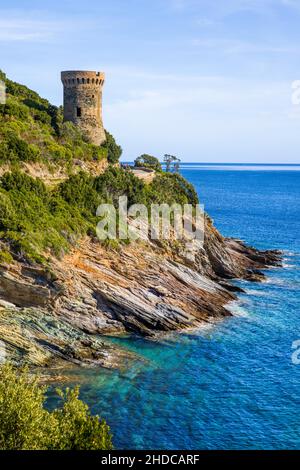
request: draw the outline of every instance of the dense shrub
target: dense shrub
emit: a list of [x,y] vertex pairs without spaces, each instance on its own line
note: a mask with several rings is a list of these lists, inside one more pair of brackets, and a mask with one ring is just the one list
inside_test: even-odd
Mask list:
[[9,159],[9,152],[8,147],[6,142],[1,142],[0,140],[0,164],[7,162]]
[[8,243],[15,255],[30,262],[46,263],[47,257],[47,252],[51,252],[55,255],[60,257],[66,252],[71,244],[95,225],[85,217],[75,203],[68,204],[58,192],[47,189],[43,182],[18,171],[14,171],[3,175],[0,179],[0,236]]
[[5,250],[0,250],[0,263],[11,264],[13,262],[13,258],[9,251]]
[[58,390],[57,392],[61,400],[61,406],[50,412],[45,407],[47,388],[38,385],[38,378],[29,374],[27,368],[16,372],[11,365],[2,365],[0,369],[0,450],[112,450],[112,443],[110,430],[105,421],[96,416],[92,416],[87,405],[79,399],[79,389],[62,391]]
[[12,81],[6,78],[5,80],[7,93],[10,95],[17,97],[18,99],[35,101],[35,102],[45,106],[46,107],[48,107],[49,103],[46,99],[41,98],[37,93],[25,86],[18,83]]
[[60,140],[62,144],[67,144],[71,142],[72,142],[76,145],[80,145],[82,141],[82,135],[79,129],[71,122],[63,122],[60,127]]
[[0,192],[0,230],[4,230],[17,229],[17,215],[9,195],[3,192]]
[[97,191],[95,187],[95,181],[93,177],[84,172],[80,172],[79,174],[71,176],[70,178],[61,184],[58,191],[61,197],[70,205],[76,206],[80,210],[89,218],[95,216],[97,208],[100,203],[101,199],[101,195]]
[[176,203],[183,204],[190,204],[194,206],[199,202],[198,196],[192,184],[191,184],[184,178],[180,175],[176,173],[161,173],[156,176],[153,181],[149,186],[148,191],[148,200],[159,204],[163,203],[170,204]]
[[107,158],[109,163],[114,164],[118,162],[122,154],[122,150],[121,146],[117,145],[115,140],[113,136],[107,131],[105,131],[106,137],[106,142],[101,146],[106,149],[107,149]]
[[16,100],[11,98],[8,98],[6,104],[1,104],[0,107],[0,117],[2,114],[2,117],[6,116],[10,116],[21,120],[25,120],[28,119],[30,113],[28,107],[24,105]]
[[142,167],[152,169],[156,171],[162,171],[162,169],[161,165],[159,161],[156,157],[146,154],[144,154],[140,156],[134,162],[136,167]]
[[9,131],[5,137],[3,144],[7,150],[7,160],[15,162],[19,161],[22,162],[30,162],[28,161],[34,162],[39,159],[39,151],[37,147],[31,144],[29,144],[24,140],[19,137],[14,131]]
[[85,216],[94,216],[98,205],[102,202],[112,202],[117,209],[120,196],[127,196],[129,205],[137,203],[147,203],[146,199],[147,195],[144,183],[130,172],[118,167],[113,167],[109,166],[106,171],[97,177],[93,177],[86,173],[82,172],[72,176],[67,180],[61,184],[58,190],[60,195],[68,204],[73,205],[84,211]]
[[72,150],[72,154],[74,158],[80,158],[84,160],[93,161],[99,161],[107,157],[108,151],[105,147],[87,143],[86,139],[82,134],[80,130],[73,123],[69,122],[65,122],[61,124],[59,131],[60,138],[59,139],[60,144],[65,147]]
[[42,180],[33,178],[26,174],[19,171],[13,172],[8,172],[3,175],[0,180],[0,187],[7,191],[12,191],[16,190],[24,193],[24,195],[29,192],[33,192],[37,196],[43,200],[47,198],[48,192],[46,187]]
[[152,203],[183,204],[197,204],[198,198],[193,186],[178,174],[162,173],[156,176],[152,183],[148,185],[136,177],[129,171],[119,168],[110,166],[105,172],[97,177],[81,172],[68,178],[55,189],[51,190],[39,179],[35,179],[19,171],[5,173],[0,179],[0,236],[9,246],[15,256],[30,262],[46,263],[50,253],[61,258],[78,239],[85,234],[94,234],[97,222],[96,211],[99,204],[109,202],[114,204],[118,210],[119,196],[128,196],[128,206],[135,204],[144,204],[149,208]]
[[121,168],[110,167],[102,174],[95,178],[94,187],[97,193],[101,194],[104,200],[113,202],[117,208],[118,202],[118,198],[121,196],[127,196],[129,205],[137,203],[141,204],[146,203],[145,183],[136,177],[132,173]]
[[61,106],[57,107],[53,105],[49,104],[48,108],[48,112],[51,117],[51,125],[55,132],[58,137],[60,134],[60,129],[63,124],[63,107]]
[[47,140],[46,142],[45,140],[45,155],[47,155],[48,159],[48,161],[51,161],[55,163],[62,163],[71,162],[73,155],[72,151],[71,150],[68,146],[61,145],[55,141],[51,140]]

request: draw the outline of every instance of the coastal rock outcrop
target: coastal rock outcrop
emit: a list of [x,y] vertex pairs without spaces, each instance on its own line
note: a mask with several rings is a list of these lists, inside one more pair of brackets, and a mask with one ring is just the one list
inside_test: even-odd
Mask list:
[[96,241],[86,237],[67,255],[62,260],[52,259],[51,272],[20,263],[1,267],[0,274],[0,336],[10,358],[16,362],[27,361],[36,365],[51,365],[58,361],[108,367],[121,367],[128,359],[133,360],[133,355],[108,342],[105,336],[133,333],[151,337],[171,331],[198,328],[204,323],[217,321],[232,314],[225,306],[236,298],[234,291],[238,289],[229,280],[236,278],[260,281],[264,277],[261,270],[280,263],[280,253],[276,251],[259,251],[246,245],[240,240],[223,238],[207,216],[206,220],[204,247],[195,242],[174,247],[172,243],[162,246],[150,241],[140,241],[116,250],[108,249]]

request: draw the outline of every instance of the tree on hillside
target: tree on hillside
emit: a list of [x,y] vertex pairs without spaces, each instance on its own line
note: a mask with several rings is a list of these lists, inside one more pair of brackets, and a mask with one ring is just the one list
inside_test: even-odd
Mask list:
[[109,163],[114,164],[118,162],[122,154],[122,150],[121,146],[117,145],[117,144],[113,136],[107,131],[105,131],[106,136],[106,140],[102,145],[101,147],[106,148],[108,152],[107,157]]
[[173,172],[178,173],[180,168],[180,164],[181,160],[175,156],[167,154],[165,154],[164,157],[164,161],[166,165],[166,171],[169,172]]
[[156,157],[146,154],[143,154],[137,158],[136,159],[134,163],[136,168],[137,167],[141,167],[148,168],[152,169],[156,171],[162,171],[162,169],[161,165],[159,161]]

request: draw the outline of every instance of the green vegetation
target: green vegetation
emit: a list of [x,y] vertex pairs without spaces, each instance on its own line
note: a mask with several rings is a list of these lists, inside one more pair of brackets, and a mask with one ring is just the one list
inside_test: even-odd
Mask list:
[[[54,280],[55,274],[51,273],[50,256],[61,258],[84,234],[95,238],[97,221],[96,210],[100,203],[113,203],[117,209],[120,196],[127,196],[129,206],[133,204],[145,204],[149,209],[152,204],[198,204],[198,198],[193,186],[177,173],[163,173],[159,162],[155,157],[144,154],[135,161],[135,165],[153,169],[158,172],[150,185],[139,179],[130,171],[115,166],[123,152],[110,133],[106,133],[107,141],[101,148],[88,143],[77,128],[70,123],[63,123],[62,108],[54,106],[26,87],[6,79],[5,75],[0,70],[0,79],[5,80],[8,94],[7,104],[0,106],[0,164],[1,168],[0,185],[0,264],[10,264],[16,260],[32,264],[44,264]],[[50,412],[45,407],[47,388],[39,386],[38,379],[30,375],[26,368],[17,372],[9,365],[1,365],[0,370],[0,450],[44,450],[48,449],[67,450],[111,450],[112,446],[110,430],[105,421],[91,415],[88,407],[79,398],[79,389],[57,390],[62,405]],[[73,174],[53,188],[46,185],[41,179],[31,177],[22,171],[22,163],[43,162],[50,166],[57,165],[73,170],[74,160],[97,161],[105,158],[110,164],[105,172],[95,177],[83,171]],[[116,251],[124,241],[109,240],[103,243]]]
[[143,154],[136,159],[134,163],[136,167],[140,167],[152,169],[159,172],[163,170],[159,161],[156,157],[147,154]]
[[[128,171],[110,166],[103,174],[93,177],[83,172],[73,175],[54,189],[50,189],[39,179],[35,179],[17,170],[3,175],[0,179],[0,238],[4,246],[0,249],[17,259],[33,263],[47,264],[50,254],[61,258],[77,240],[85,234],[94,236],[97,223],[96,210],[100,203],[109,202],[118,207],[118,197],[124,195],[128,196],[128,204],[142,203],[149,207],[153,203],[189,203],[195,205],[198,201],[197,195],[193,187],[183,178],[179,175],[162,173],[157,175],[151,184],[147,185]],[[4,255],[0,257],[0,262],[8,262],[9,258]]]
[[22,162],[38,162],[69,167],[74,159],[89,161],[98,161],[108,158],[109,163],[116,163],[122,153],[122,149],[116,143],[112,135],[107,132],[107,142],[101,147],[88,143],[79,130],[71,122],[63,123],[63,109],[52,105],[46,100],[42,98],[35,92],[24,86],[7,79],[4,73],[0,71],[0,79],[6,82],[7,98],[6,104],[0,104],[0,164],[9,163],[17,166]]
[[138,203],[143,204],[147,204],[146,186],[143,181],[134,176],[130,171],[127,171],[120,168],[109,167],[104,173],[95,179],[94,186],[97,192],[102,194],[103,199],[107,202],[112,202],[117,207],[119,197],[125,195],[128,197],[128,204],[130,205]]
[[2,263],[9,264],[13,262],[13,258],[10,253],[6,250],[0,250],[0,263]]
[[[193,187],[178,174],[162,173],[159,161],[151,155],[143,154],[135,161],[136,165],[156,169],[157,173],[152,183],[147,184],[133,175],[133,173],[115,166],[122,152],[121,147],[117,145],[112,135],[106,132],[107,141],[103,146],[97,147],[86,142],[78,129],[71,122],[63,123],[62,108],[53,106],[33,91],[24,86],[11,81],[0,71],[0,79],[5,80],[8,94],[7,104],[0,106],[0,166],[9,163],[9,170],[0,177],[0,263],[8,264],[15,260],[47,265],[52,255],[60,258],[84,235],[95,236],[97,222],[96,211],[100,203],[113,203],[118,209],[118,198],[124,195],[128,196],[128,204],[144,204],[149,208],[152,203],[189,203],[195,205],[198,201],[197,195]],[[22,172],[21,162],[44,162],[50,165],[66,166],[71,171],[74,167],[74,159],[89,160],[99,160],[106,157],[111,164],[103,174],[95,177],[81,171],[75,175],[70,171],[71,176],[53,188],[47,187],[42,180],[33,178]],[[116,243],[108,245],[116,248]]]
[[172,205],[173,203],[186,204],[190,204],[194,206],[199,203],[198,196],[193,186],[178,173],[161,173],[156,176],[151,185],[149,185],[149,193],[148,197],[153,203],[157,203],[161,204],[164,203]]
[[165,154],[164,157],[164,162],[166,166],[166,172],[170,172],[171,171],[175,172],[179,172],[181,160],[177,157],[173,155]]
[[68,204],[60,195],[58,191],[50,191],[41,180],[32,178],[24,173],[16,171],[2,175],[0,179],[0,238],[10,250],[15,258],[32,262],[45,263],[50,252],[59,257],[63,255],[79,236],[84,234],[93,225],[84,217],[76,206]]
[[0,370],[0,450],[112,450],[112,443],[110,430],[105,421],[96,416],[91,415],[88,406],[79,399],[79,388],[62,390],[56,390],[61,401],[61,406],[50,412],[46,410],[45,406],[47,388],[39,385],[38,377],[30,375],[27,369],[16,370],[10,365],[1,365]]
[[106,137],[106,142],[100,147],[105,150],[106,150],[107,154],[107,159],[109,163],[114,164],[118,162],[122,154],[122,150],[121,146],[117,145],[115,140],[114,138],[109,132],[105,131]]

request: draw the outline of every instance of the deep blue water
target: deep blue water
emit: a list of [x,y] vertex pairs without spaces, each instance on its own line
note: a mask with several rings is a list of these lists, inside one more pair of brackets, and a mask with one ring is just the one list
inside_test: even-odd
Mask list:
[[262,284],[239,282],[246,290],[234,307],[235,316],[204,330],[191,334],[175,335],[159,343],[137,338],[119,339],[115,341],[137,352],[146,359],[126,372],[96,370],[81,372],[84,376],[81,395],[91,406],[93,411],[105,417],[111,426],[116,448],[156,449],[300,449],[300,367],[291,363],[292,343],[300,338],[300,291],[300,173],[299,168],[245,167],[218,167],[183,165],[182,174],[197,188],[201,201],[223,235],[239,237],[259,248],[277,248],[285,250],[285,267],[268,271],[268,280]]

